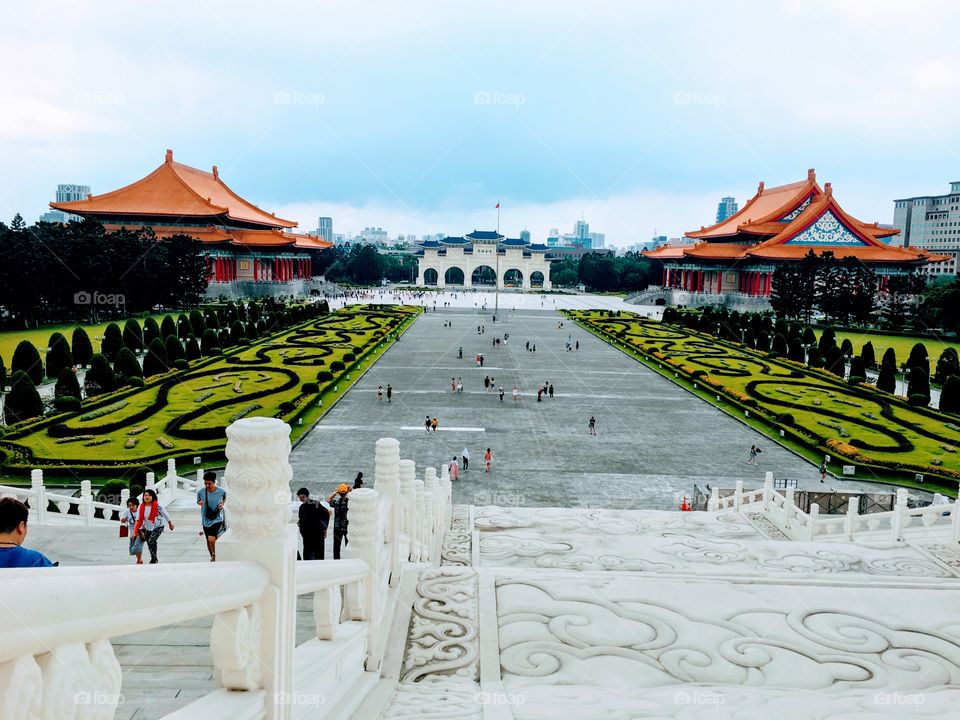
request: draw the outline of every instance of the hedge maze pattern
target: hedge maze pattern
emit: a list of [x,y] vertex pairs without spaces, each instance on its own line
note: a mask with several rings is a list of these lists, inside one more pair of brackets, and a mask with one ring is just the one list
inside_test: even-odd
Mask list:
[[651,363],[665,366],[687,381],[708,387],[722,398],[720,404],[754,416],[771,427],[783,429],[786,438],[862,466],[875,467],[889,474],[908,476],[918,473],[946,480],[952,486],[960,477],[960,426],[951,421],[951,417],[930,409],[908,405],[904,399],[878,391],[868,384],[851,385],[826,371],[809,369],[805,365],[748,349],[738,343],[728,342],[681,327],[666,325],[630,314],[608,315],[606,311],[571,311],[567,314],[611,343]]

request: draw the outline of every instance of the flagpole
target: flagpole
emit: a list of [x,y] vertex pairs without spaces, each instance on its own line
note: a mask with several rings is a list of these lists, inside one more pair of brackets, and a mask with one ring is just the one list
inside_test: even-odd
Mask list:
[[495,300],[494,323],[496,320],[498,313],[499,287],[500,282],[499,267],[499,236],[500,214],[500,204],[498,201],[497,206],[497,231],[498,239],[495,248],[496,260],[495,264],[496,268],[495,291]]

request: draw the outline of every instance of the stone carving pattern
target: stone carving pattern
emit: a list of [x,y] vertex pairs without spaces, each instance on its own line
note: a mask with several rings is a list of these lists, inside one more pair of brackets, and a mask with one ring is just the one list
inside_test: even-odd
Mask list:
[[783,217],[781,221],[789,222],[795,219],[808,207],[812,199],[812,194],[805,199],[803,203],[794,210]]
[[0,717],[12,720],[37,720],[41,717],[43,685],[41,668],[32,656],[25,656],[0,665]]
[[228,461],[223,482],[230,487],[231,529],[242,540],[257,540],[281,534],[289,519],[290,487],[292,469],[288,462],[291,446],[289,438],[290,427],[279,419],[257,417],[238,420],[226,428],[228,440],[225,452]]
[[936,543],[919,546],[919,547],[937,560],[949,567],[957,574],[960,575],[960,548],[955,545],[950,545]]
[[472,562],[472,530],[470,526],[470,507],[465,505],[458,505],[453,508],[451,524],[445,535],[442,551],[441,566],[470,566]]
[[211,651],[214,663],[216,680],[221,687],[232,690],[253,690],[259,688],[262,680],[261,665],[261,656],[262,620],[259,605],[252,605],[216,614],[211,633]]
[[894,688],[909,691],[960,683],[960,637],[956,627],[932,628],[920,619],[915,628],[892,627],[876,616],[870,617],[832,607],[803,604],[789,608],[749,607],[724,615],[685,613],[649,598],[634,597],[619,601],[604,600],[590,590],[559,590],[556,582],[499,580],[497,586],[502,671],[508,687],[537,678],[555,684],[614,684],[629,675],[635,687],[653,687],[689,683],[736,686],[801,688],[809,690]]
[[464,680],[479,681],[479,669],[478,612],[477,603],[478,583],[475,571],[471,569],[448,567],[430,568],[421,573],[413,608],[402,673],[402,683],[418,683],[426,679],[453,677]]
[[[79,717],[95,720],[105,720],[114,716],[120,699],[121,683],[121,670],[108,639],[88,644],[76,643],[64,645],[38,657],[36,663],[41,671],[42,707],[40,718],[70,718]],[[36,687],[36,673],[26,666],[23,678]],[[32,717],[26,713],[22,717]]]
[[768,539],[780,541],[789,541],[790,537],[788,536],[768,518],[764,514],[757,512],[752,513],[746,513],[746,516],[755,527]]
[[425,680],[415,685],[398,685],[382,715],[383,720],[481,720],[483,716],[482,707],[477,701],[479,690],[479,684],[456,678]]
[[806,229],[787,242],[787,244],[812,245],[841,245],[845,246],[866,244],[844,226],[832,211],[827,211]]

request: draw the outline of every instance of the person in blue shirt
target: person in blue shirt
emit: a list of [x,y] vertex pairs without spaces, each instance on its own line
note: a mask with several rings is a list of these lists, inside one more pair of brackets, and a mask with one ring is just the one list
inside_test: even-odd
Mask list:
[[7,497],[0,500],[0,568],[52,567],[56,565],[40,552],[21,547],[27,535],[28,508],[21,502],[13,498]]
[[203,488],[199,489],[197,495],[197,503],[201,510],[201,519],[203,531],[206,540],[210,561],[214,562],[216,558],[216,552],[215,548],[217,539],[225,530],[224,507],[227,495],[225,490],[217,486],[217,477],[215,472],[207,471],[203,477]]

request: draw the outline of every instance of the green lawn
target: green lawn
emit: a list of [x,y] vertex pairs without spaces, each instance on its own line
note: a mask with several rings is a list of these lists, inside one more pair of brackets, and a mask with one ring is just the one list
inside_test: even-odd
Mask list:
[[[866,333],[854,331],[835,331],[838,345],[842,343],[844,339],[849,339],[853,345],[855,353],[859,355],[863,345],[869,341],[873,344],[876,357],[878,363],[882,359],[884,351],[888,348],[893,347],[896,354],[898,367],[902,366],[906,361],[913,346],[920,341],[926,347],[930,361],[931,374],[935,370],[937,362],[941,353],[949,346],[960,351],[960,343],[916,337],[881,334]],[[817,331],[818,340],[822,331]]]
[[[112,476],[142,466],[155,466],[171,456],[192,464],[192,458],[199,455],[205,462],[221,459],[225,441],[224,428],[240,416],[281,417],[292,425],[294,440],[305,432],[417,316],[418,309],[398,306],[376,307],[352,306],[248,345],[235,348],[223,356],[193,363],[188,370],[152,377],[144,388],[127,389],[85,402],[82,411],[9,429],[0,444],[5,474],[22,474],[35,466],[44,468],[54,475],[84,474],[99,477]],[[318,372],[331,371],[333,379],[318,381]],[[318,392],[303,390],[304,383],[318,383]],[[339,371],[331,367],[337,361],[345,366]]]
[[960,420],[929,409],[912,407],[895,397],[866,386],[852,386],[831,375],[749,350],[738,344],[726,342],[681,327],[665,325],[625,313],[618,317],[609,317],[605,311],[571,311],[567,314],[614,344],[666,370],[669,376],[697,386],[703,395],[721,395],[720,407],[784,431],[787,438],[816,451],[846,458],[854,465],[880,469],[909,478],[919,472],[931,479],[937,477],[955,493],[960,470]]
[[[0,331],[0,356],[3,360],[5,367],[9,370],[14,352],[17,345],[24,340],[32,342],[37,348],[43,358],[50,336],[55,332],[60,332],[65,336],[68,342],[72,342],[72,334],[75,327],[83,327],[89,336],[95,352],[99,352],[100,344],[97,338],[103,336],[106,326],[111,322],[115,322],[122,328],[125,320],[116,321],[114,320],[92,325],[80,323],[54,325],[33,329]],[[165,315],[151,315],[159,324]],[[137,317],[141,326],[148,316]],[[179,313],[175,313],[171,315],[176,319]]]

